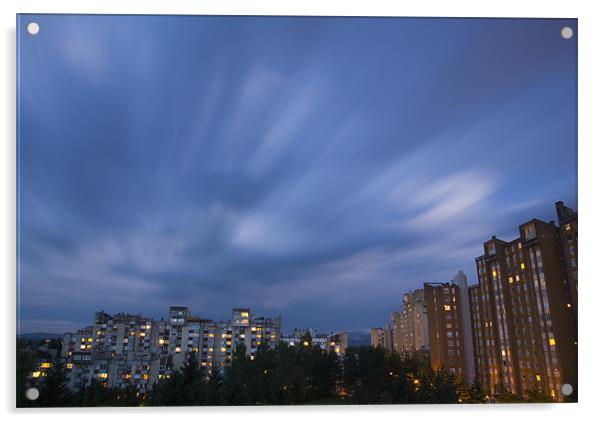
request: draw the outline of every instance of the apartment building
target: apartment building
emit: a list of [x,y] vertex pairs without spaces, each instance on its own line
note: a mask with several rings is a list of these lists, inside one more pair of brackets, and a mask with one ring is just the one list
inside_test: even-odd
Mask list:
[[566,207],[562,201],[555,203],[559,227],[560,243],[562,251],[562,256],[566,274],[566,280],[568,285],[571,302],[571,309],[574,315],[575,320],[577,320],[578,306],[577,296],[578,276],[578,217],[576,212],[570,208]]
[[445,369],[470,383],[474,380],[475,375],[474,358],[472,343],[472,335],[470,321],[470,310],[468,304],[468,292],[467,279],[464,273],[460,271],[451,282],[441,283],[424,283],[424,296],[426,304],[428,319],[429,357],[431,365],[434,369]]
[[308,333],[311,338],[311,345],[320,347],[320,349],[330,352],[331,350],[339,356],[343,356],[348,346],[348,332],[340,332],[327,334],[325,333],[317,333],[315,330],[311,329],[295,329],[291,334],[281,336],[279,340],[291,346],[308,345],[310,344],[304,344],[303,336],[304,338]]
[[407,358],[414,357],[426,357],[429,349],[428,318],[426,304],[424,298],[424,290],[418,289],[404,294],[400,315],[400,347],[399,352],[402,356]]
[[385,348],[385,333],[384,329],[379,327],[374,327],[376,328],[371,328],[370,332],[371,340],[371,347],[375,348],[380,347]]
[[[93,325],[72,333],[66,333],[63,338],[62,357],[66,363],[69,389],[77,390],[89,385],[95,380],[111,387],[136,386],[141,393],[150,390],[155,382],[163,378],[167,378],[182,365],[190,353],[195,353],[201,366],[205,368],[207,375],[217,370],[221,373],[230,362],[234,351],[239,344],[245,344],[247,354],[253,359],[261,345],[271,348],[276,345],[280,337],[280,318],[268,318],[252,315],[249,308],[233,308],[231,320],[225,321],[216,321],[200,318],[191,314],[186,306],[170,306],[168,318],[156,321],[144,316],[121,313],[112,315],[102,311],[96,313]],[[35,371],[33,377],[42,377],[42,371]]]
[[401,354],[401,316],[399,312],[395,311],[390,314],[389,320],[386,325],[384,329],[385,333],[384,337],[385,343],[385,348],[390,351],[394,351]]
[[470,287],[469,292],[477,374],[479,380],[487,392],[493,396],[505,390],[524,397],[530,390],[539,390],[556,400],[564,400],[559,390],[563,384],[577,385],[577,348],[576,315],[573,311],[576,306],[576,244],[577,214],[560,203],[556,203],[559,219],[570,226],[557,227],[554,223],[532,219],[519,226],[519,237],[511,241],[503,241],[494,236],[483,244],[484,254],[476,258],[478,285]]

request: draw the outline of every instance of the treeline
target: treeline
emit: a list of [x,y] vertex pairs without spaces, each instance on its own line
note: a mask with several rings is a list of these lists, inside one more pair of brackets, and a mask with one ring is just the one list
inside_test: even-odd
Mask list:
[[[197,357],[191,353],[182,367],[169,378],[160,380],[148,394],[139,394],[135,388],[108,388],[97,382],[78,392],[71,392],[65,387],[67,373],[63,365],[58,362],[52,366],[39,386],[40,396],[36,401],[28,401],[21,392],[18,396],[18,405],[25,407],[108,406],[174,406],[339,404],[483,403],[488,401],[479,385],[467,385],[446,371],[434,371],[424,361],[401,359],[399,355],[379,348],[363,347],[349,347],[341,360],[332,352],[327,353],[316,346],[304,346],[292,347],[282,342],[275,349],[260,348],[254,359],[246,355],[245,345],[240,345],[233,354],[231,366],[226,367],[222,377],[218,371],[199,366]],[[504,392],[497,402],[547,401],[546,396],[536,394],[525,400]],[[18,390],[26,383],[18,381]]]

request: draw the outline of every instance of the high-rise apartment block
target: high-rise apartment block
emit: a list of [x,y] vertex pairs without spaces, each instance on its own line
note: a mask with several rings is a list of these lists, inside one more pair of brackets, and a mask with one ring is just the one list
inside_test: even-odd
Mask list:
[[461,271],[452,282],[444,283],[424,283],[424,293],[428,317],[429,355],[431,366],[435,369],[445,369],[468,382],[472,382],[475,376],[474,357],[472,350],[472,336],[468,303],[468,289],[466,276]]
[[385,326],[385,349],[392,351],[401,352],[401,318],[400,313],[395,311],[390,314],[389,322]]
[[404,357],[416,357],[420,351],[427,355],[433,368],[444,368],[469,382],[478,381],[492,398],[504,392],[525,396],[535,391],[542,392],[555,400],[562,400],[561,387],[568,383],[575,391],[577,384],[577,358],[578,216],[576,212],[559,201],[555,204],[558,224],[532,219],[519,226],[519,237],[511,241],[504,241],[494,236],[483,244],[484,254],[476,259],[478,283],[469,287],[466,274],[460,271],[449,283],[424,283],[424,289],[405,293],[400,312],[393,312],[386,328],[381,333],[378,328],[371,331],[372,347],[383,344],[387,349],[397,351]]
[[157,380],[168,377],[182,365],[190,353],[195,353],[201,366],[205,368],[208,375],[213,371],[223,372],[224,367],[229,365],[234,351],[239,344],[244,344],[248,355],[253,359],[261,345],[273,348],[280,340],[280,318],[254,317],[248,308],[233,308],[231,320],[218,322],[193,316],[186,307],[172,306],[169,311],[169,319],[156,321],[140,315],[120,314],[111,315],[101,311],[96,313],[94,325],[75,332],[64,334],[62,353],[68,372],[68,386],[75,391],[89,385],[95,380],[112,387],[135,386],[142,392],[148,391]]
[[419,289],[417,290],[408,292],[404,294],[400,315],[400,347],[399,352],[404,357],[426,357],[429,349],[428,318],[426,304],[424,298],[424,290]]
[[575,320],[577,319],[577,309],[578,304],[577,297],[578,273],[578,217],[576,212],[570,208],[566,207],[562,201],[555,203],[559,227],[560,241],[562,252],[563,261],[566,273],[566,279],[568,284],[569,292],[571,299],[571,307]]
[[383,328],[378,327],[376,328],[371,328],[370,334],[371,336],[371,347],[375,348],[380,347],[384,348],[386,347],[385,342],[385,332]]
[[416,357],[425,358],[428,354],[429,339],[428,332],[428,320],[423,290],[419,289],[414,291],[410,291],[405,294],[399,312],[395,311],[390,314],[389,321],[385,324],[384,328],[371,328],[371,346],[376,347],[380,346],[388,350],[398,353],[405,358]]
[[554,399],[563,400],[560,390],[563,384],[571,384],[575,389],[577,380],[577,347],[576,314],[572,312],[576,305],[577,274],[576,253],[577,214],[559,202],[556,206],[561,226],[533,219],[519,226],[519,238],[508,242],[493,237],[484,244],[484,254],[476,259],[478,284],[469,289],[475,356],[478,379],[491,396],[506,391],[522,396],[533,390],[542,391]]

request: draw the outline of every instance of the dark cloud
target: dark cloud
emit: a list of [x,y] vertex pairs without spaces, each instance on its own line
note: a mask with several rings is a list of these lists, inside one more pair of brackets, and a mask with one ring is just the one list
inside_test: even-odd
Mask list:
[[553,219],[556,199],[576,207],[576,40],[562,40],[559,29],[575,20],[543,20],[164,17],[120,17],[35,15],[42,29],[36,38],[20,34],[19,165],[20,284],[19,313],[23,331],[61,331],[89,323],[95,310],[142,312],[160,318],[171,304],[183,304],[204,317],[225,318],[232,306],[249,306],[259,314],[283,314],[285,328],[312,326],[322,329],[360,329],[381,324],[400,303],[402,293],[429,280],[449,280],[461,268],[474,280],[474,258],[481,253],[482,242],[494,234],[514,236],[518,224],[533,217]]

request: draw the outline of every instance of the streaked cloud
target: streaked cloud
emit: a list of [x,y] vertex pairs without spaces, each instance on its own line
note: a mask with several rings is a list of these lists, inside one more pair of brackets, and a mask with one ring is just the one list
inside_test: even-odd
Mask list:
[[474,258],[482,253],[482,242],[494,234],[511,236],[525,218],[553,219],[553,201],[563,200],[576,208],[575,87],[576,46],[557,36],[564,20],[465,20],[194,17],[123,17],[36,15],[42,29],[37,37],[24,38],[21,48],[20,161],[20,314],[25,331],[62,331],[91,320],[95,310],[139,312],[162,317],[170,304],[188,305],[197,315],[224,319],[232,306],[248,306],[259,314],[282,314],[285,328],[313,326],[319,329],[359,329],[381,324],[408,289],[420,287],[424,281],[448,281],[460,268],[475,280]]

